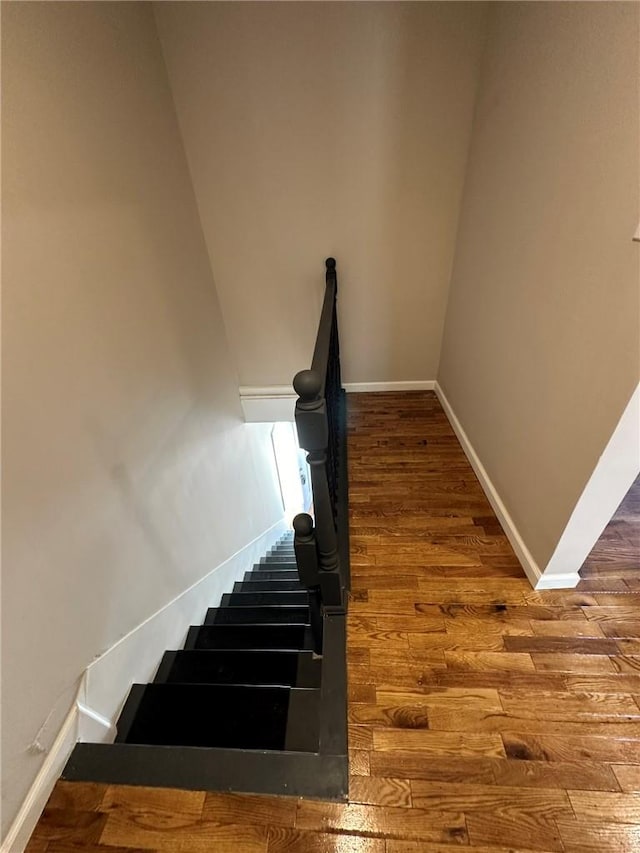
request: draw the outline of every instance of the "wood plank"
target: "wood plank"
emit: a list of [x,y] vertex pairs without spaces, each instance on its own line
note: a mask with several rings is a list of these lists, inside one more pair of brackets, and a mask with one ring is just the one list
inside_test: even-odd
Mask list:
[[375,776],[377,777],[351,776],[349,786],[349,802],[353,803],[411,808],[412,804],[411,788],[408,780],[398,778]]
[[398,703],[411,706],[417,706],[455,705],[456,709],[479,707],[485,709],[502,710],[502,705],[498,691],[490,688],[458,687],[441,687],[426,685],[421,691],[395,691],[380,689],[376,689],[376,703],[383,705]]
[[489,632],[475,636],[459,633],[446,632],[442,634],[426,634],[412,633],[408,634],[408,645],[412,653],[424,654],[435,649],[475,653],[479,651],[503,651],[505,647],[502,635]]
[[[527,817],[537,816],[544,824],[561,817],[572,818],[574,813],[567,792],[546,788],[515,788],[511,786],[447,783],[419,780],[410,780],[413,803],[417,808],[434,809],[443,811],[458,810],[462,811],[467,815],[479,813],[484,814],[492,813],[509,817],[516,823]],[[592,796],[601,796],[599,791]]]
[[567,689],[583,692],[612,693],[640,693],[640,672],[636,675],[618,674],[570,674],[563,674],[563,680]]
[[500,620],[506,623],[511,621],[548,620],[554,621],[561,620],[575,621],[586,617],[585,612],[594,610],[591,608],[579,608],[557,604],[549,605],[516,605],[498,604],[482,605],[467,603],[461,604],[434,604],[432,613],[439,612],[451,619],[462,618],[489,619],[493,621]]
[[268,827],[241,823],[237,824],[202,821],[185,822],[180,826],[173,827],[170,831],[156,827],[152,821],[144,821],[138,815],[115,812],[109,814],[100,840],[108,852],[109,846],[131,844],[144,849],[172,853],[209,853],[214,850],[218,853],[238,853],[238,849],[248,853],[267,853]]
[[610,639],[585,637],[543,636],[528,637],[522,636],[506,636],[504,640],[505,650],[512,652],[518,652],[583,655],[615,655],[618,651],[615,641]]
[[617,671],[610,657],[599,655],[590,655],[584,654],[578,655],[554,653],[532,653],[531,658],[536,669],[542,671],[568,672],[573,674],[580,673],[611,673]]
[[295,798],[229,793],[215,793],[211,792],[206,794],[201,818],[205,821],[224,823],[242,823],[262,825],[270,824],[276,826],[291,827],[295,826],[296,808],[296,802]]
[[[452,853],[452,847],[448,845],[430,844],[427,851],[421,842],[402,840],[388,840],[386,843],[386,853]],[[503,845],[495,846],[480,846],[474,845],[468,849],[474,853],[531,853],[531,847],[517,849],[511,846],[507,851]],[[550,853],[550,851],[542,851],[539,847],[536,853]]]
[[371,726],[350,724],[348,726],[348,741],[350,749],[357,749],[367,751],[373,750],[373,735]]
[[533,634],[541,636],[574,637],[604,637],[603,629],[599,623],[583,619],[574,621],[562,620],[557,622],[548,620],[532,620],[530,622]]
[[33,834],[34,841],[45,839],[49,842],[56,841],[73,842],[79,844],[98,844],[107,821],[107,815],[94,811],[84,811],[77,809],[63,809],[45,807]]
[[537,693],[532,703],[530,691],[514,689],[501,689],[499,693],[500,700],[506,712],[532,719],[542,717],[549,720],[570,718],[574,720],[604,718],[631,717],[640,722],[640,711],[631,696],[621,693],[542,692]]
[[84,843],[79,844],[72,841],[51,841],[44,847],[36,847],[28,846],[25,853],[149,853],[149,851],[143,848],[139,848],[116,846],[104,846],[100,844]]
[[373,747],[375,751],[416,751],[423,752],[425,756],[438,755],[504,757],[505,753],[500,736],[493,734],[482,734],[466,732],[444,732],[419,729],[415,730],[406,730],[373,728]]
[[444,656],[447,667],[452,669],[473,670],[505,670],[518,672],[535,670],[534,663],[531,655],[527,653],[473,652],[445,651]]
[[498,812],[490,812],[485,814],[475,813],[467,816],[466,823],[471,845],[500,844],[504,846],[527,847],[532,850],[564,851],[565,848],[555,821],[546,821],[524,813],[519,821],[515,822],[509,814],[502,814]]
[[370,775],[370,754],[367,750],[355,749],[349,749],[349,773],[353,776],[357,775],[364,776]]
[[107,785],[90,782],[70,782],[59,779],[56,784],[47,803],[47,808],[86,811],[95,811],[99,810],[107,790]]
[[588,790],[617,791],[619,786],[611,767],[606,764],[578,760],[571,762],[556,762],[517,760],[503,760],[493,759],[492,764],[496,783],[504,786],[527,787],[538,787],[564,789],[570,788]]
[[504,732],[502,737],[506,754],[509,758],[529,760],[572,762],[582,760],[615,764],[624,763],[640,763],[640,739],[607,737],[603,736],[584,736]]
[[626,738],[640,738],[640,720],[637,716],[630,718],[613,715],[607,717],[587,716],[574,719],[561,713],[548,713],[548,719],[543,714],[535,715],[535,708],[529,709],[528,715],[508,712],[484,711],[478,708],[468,709],[445,708],[437,706],[429,708],[428,715],[429,729],[434,732],[455,732],[498,733],[514,731],[532,733],[543,733],[606,736]]
[[373,704],[376,700],[375,686],[372,684],[363,684],[355,682],[350,682],[348,686],[348,700],[349,704],[360,703],[366,703]]
[[581,608],[584,615],[587,620],[603,623],[617,623],[621,621],[628,621],[633,623],[637,621],[639,611],[635,606],[623,606],[621,601],[619,606],[594,606]]
[[422,706],[400,704],[384,706],[380,704],[369,705],[360,704],[351,706],[348,710],[348,718],[350,723],[361,725],[380,726],[385,726],[403,729],[424,729],[429,728],[429,719],[426,708]]
[[197,821],[202,815],[206,796],[204,792],[138,786],[110,785],[106,789],[101,806],[101,810],[108,813],[119,812],[134,819],[139,818],[155,827],[168,830],[186,823]]
[[442,782],[461,782],[490,784],[495,782],[492,758],[432,754],[425,757],[419,752],[398,751],[380,751],[371,753],[370,767],[372,776],[396,776],[408,779],[421,779]]
[[630,824],[636,824],[640,826],[640,796],[632,793],[612,793],[568,790],[568,794],[577,820],[591,820],[599,818],[604,822]]
[[269,828],[268,853],[385,853],[385,841],[381,838],[374,838],[348,834],[323,833],[277,828]]
[[613,765],[612,769],[616,777],[622,791],[630,793],[635,793],[640,794],[640,765],[634,765],[629,764],[625,765]]
[[330,830],[358,834],[364,834],[387,838],[409,839],[413,838],[428,841],[463,844],[469,842],[463,813],[443,812],[413,808],[324,803],[310,800],[301,800],[298,807],[297,828],[304,830],[326,831]]
[[604,822],[597,820],[586,821],[582,820],[559,820],[557,824],[564,846],[565,853],[636,853],[640,848],[640,827]]

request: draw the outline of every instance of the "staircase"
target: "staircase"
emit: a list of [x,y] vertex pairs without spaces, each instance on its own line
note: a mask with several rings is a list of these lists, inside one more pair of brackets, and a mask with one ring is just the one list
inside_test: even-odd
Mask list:
[[190,626],[184,648],[165,652],[152,683],[133,685],[117,722],[117,735],[114,744],[78,743],[63,772],[62,779],[207,790],[228,790],[345,800],[348,782],[346,716],[345,614],[322,618],[321,656],[313,651],[318,642],[312,629],[314,593],[304,589],[297,576],[292,533],[287,533],[223,598],[218,607],[209,608],[203,625]]
[[117,724],[117,743],[317,752],[319,745],[319,714],[322,659],[314,654],[310,621],[309,594],[298,581],[291,535],[286,534],[264,559],[224,596],[219,607],[209,609],[203,625],[190,627],[184,650],[165,652],[152,684],[134,684]]
[[206,615],[204,624],[189,628],[184,649],[165,651],[152,684],[133,684],[116,725],[117,736],[113,744],[77,743],[61,777],[66,780],[218,791],[224,790],[345,800],[348,788],[346,645],[346,594],[350,586],[345,394],[341,386],[336,302],[337,282],[335,259],[327,260],[325,294],[311,370],[300,371],[292,381],[297,392],[296,421],[300,445],[308,451],[315,517],[302,513],[293,520],[295,533],[288,533]]

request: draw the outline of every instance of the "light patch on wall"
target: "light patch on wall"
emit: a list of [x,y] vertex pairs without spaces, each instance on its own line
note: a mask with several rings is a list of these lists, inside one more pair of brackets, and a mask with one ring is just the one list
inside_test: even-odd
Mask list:
[[308,497],[309,471],[303,454],[300,450],[294,425],[288,422],[274,423],[271,435],[283,504],[285,518],[289,526],[296,514],[306,511],[309,507],[310,501]]

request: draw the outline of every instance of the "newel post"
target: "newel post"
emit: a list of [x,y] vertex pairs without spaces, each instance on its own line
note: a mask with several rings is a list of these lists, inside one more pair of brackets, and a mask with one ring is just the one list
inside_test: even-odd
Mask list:
[[315,654],[321,655],[323,650],[323,622],[320,586],[320,576],[316,536],[312,517],[305,513],[300,513],[293,518],[294,538],[294,549],[298,573],[301,583],[307,588],[309,599],[310,619]]
[[312,370],[305,370],[297,373],[292,383],[299,398],[296,404],[295,419],[301,447],[308,451],[307,461],[310,467],[314,505],[315,525],[322,600],[325,608],[344,612],[344,604],[338,552],[337,535],[327,476],[327,448],[329,436],[326,401],[322,395],[323,378]]

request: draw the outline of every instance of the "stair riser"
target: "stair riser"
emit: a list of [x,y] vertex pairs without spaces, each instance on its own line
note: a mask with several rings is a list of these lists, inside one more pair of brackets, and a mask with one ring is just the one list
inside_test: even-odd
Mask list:
[[233,589],[233,593],[250,592],[248,593],[261,592],[300,592],[304,591],[304,587],[296,580],[249,580],[251,581],[235,582]]
[[312,645],[310,630],[306,625],[280,625],[276,624],[266,625],[256,624],[258,625],[215,625],[195,626],[190,629],[185,648],[200,649],[230,650],[239,649],[290,650],[311,649]]
[[279,687],[215,686],[195,684],[150,684],[145,686],[142,692],[134,689],[135,715],[127,731],[118,732],[118,742],[145,744],[233,748],[238,749],[292,749],[298,751],[313,751],[314,732],[306,737],[302,719],[298,721],[289,745],[287,735],[289,706],[291,702],[304,708],[317,706],[319,692]]
[[264,557],[260,559],[260,564],[271,563],[280,563],[284,562],[286,563],[295,562],[295,557],[288,555],[279,555],[275,556],[270,556]]
[[301,687],[320,687],[320,679],[320,660],[314,660],[311,652],[266,652],[258,650],[192,650],[190,651],[166,652],[153,683],[188,683],[228,685],[263,685]]
[[248,592],[233,592],[222,596],[221,607],[234,606],[247,607],[278,606],[282,605],[287,606],[299,606],[303,607],[308,606],[309,601],[307,591],[290,591],[276,592],[262,591]]
[[262,571],[246,572],[244,576],[244,581],[267,581],[271,580],[278,581],[299,581],[299,576],[297,571],[278,571],[280,570],[270,571],[264,570]]
[[205,625],[220,624],[309,624],[309,608],[284,606],[270,607],[257,607],[228,606],[219,608],[209,608],[205,621]]

